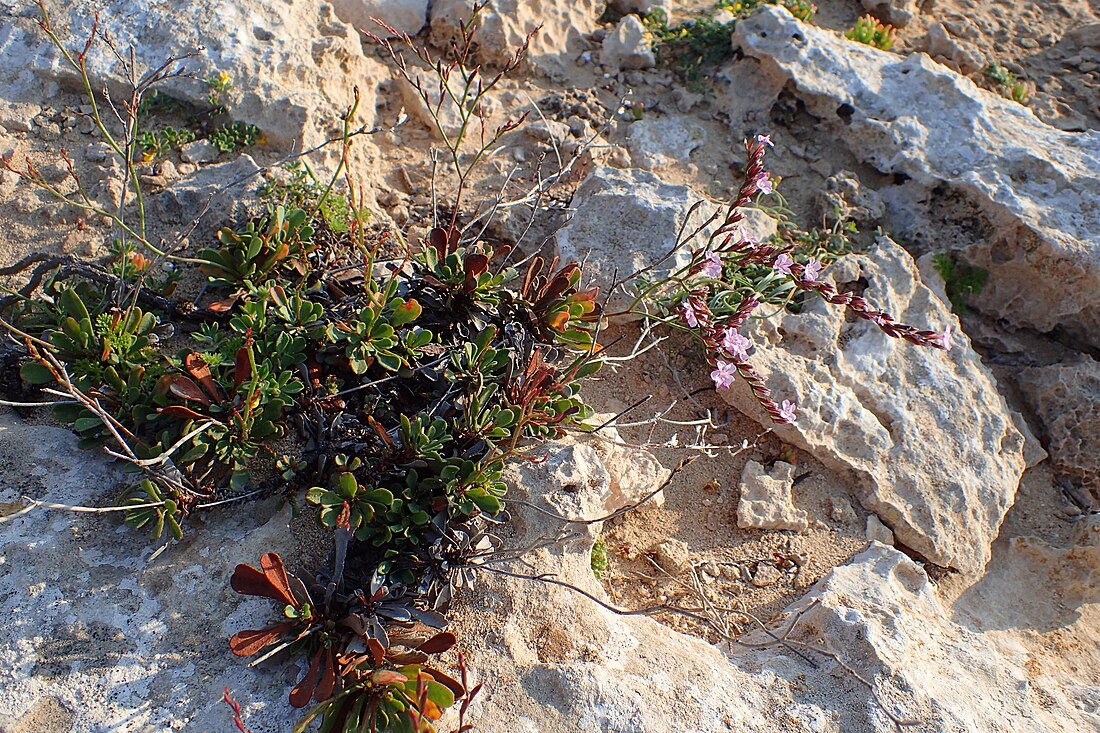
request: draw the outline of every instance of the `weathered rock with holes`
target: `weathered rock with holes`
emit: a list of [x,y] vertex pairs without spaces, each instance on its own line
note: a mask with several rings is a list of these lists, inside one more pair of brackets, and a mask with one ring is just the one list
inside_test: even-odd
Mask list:
[[[219,72],[229,73],[233,87],[224,95],[233,117],[259,126],[274,145],[301,146],[318,143],[350,102],[355,84],[368,96],[384,74],[381,64],[364,56],[357,32],[334,15],[331,4],[309,0],[198,0],[186,3],[165,3],[152,0],[112,0],[97,4],[100,31],[107,32],[120,52],[133,46],[143,74],[171,57],[206,49],[180,64],[198,78],[175,77],[159,88],[163,93],[204,106],[209,89],[202,79]],[[61,86],[77,91],[79,79],[34,21],[39,15],[35,4],[14,0],[0,1],[0,98],[39,103],[56,95]],[[95,12],[85,3],[48,3],[54,24],[68,48],[82,48],[92,27]],[[106,85],[118,95],[124,87],[124,71],[115,56],[98,40],[86,58],[96,89]],[[374,103],[360,105],[360,121],[372,124]]]
[[[477,63],[503,66],[523,44],[528,35],[539,28],[531,43],[529,57],[532,63],[549,73],[559,69],[582,51],[583,37],[595,30],[597,20],[605,5],[595,0],[578,0],[563,3],[552,0],[498,0],[478,13],[475,55]],[[461,24],[469,22],[475,4],[485,5],[474,0],[434,0],[431,4],[430,22],[432,43],[445,49],[459,37]]]
[[[7,521],[0,532],[0,607],[7,621],[0,629],[0,730],[23,730],[47,708],[67,724],[38,731],[225,730],[227,717],[222,695],[227,686],[243,705],[245,716],[253,730],[282,730],[297,716],[285,698],[300,671],[295,664],[251,669],[228,651],[227,638],[238,629],[263,627],[271,617],[271,603],[243,600],[229,588],[228,578],[237,562],[256,564],[263,551],[294,552],[288,528],[289,512],[272,501],[225,507],[195,514],[189,521],[184,540],[161,548],[144,533],[122,526],[118,514],[94,516],[38,509]],[[4,416],[0,421],[0,502],[7,506],[24,495],[40,501],[87,506],[117,505],[133,480],[95,454],[79,450],[71,432],[56,427],[28,426]]]
[[908,25],[920,13],[917,0],[862,0],[863,8],[877,15],[880,19],[889,24],[900,28]]
[[[898,540],[935,563],[975,574],[983,568],[1005,513],[1012,504],[1024,468],[1023,441],[994,382],[963,335],[957,333],[952,351],[918,347],[887,336],[867,320],[846,321],[840,309],[811,296],[799,314],[783,313],[758,323],[748,334],[757,346],[750,359],[777,398],[798,403],[798,419],[793,426],[776,426],[777,432],[831,465],[854,472],[863,488],[862,503],[893,530]],[[840,260],[825,273],[840,285],[866,284],[865,298],[900,321],[938,330],[948,327],[958,330],[957,321],[943,301],[921,283],[913,258],[886,237],[879,237],[875,249]],[[766,423],[768,419],[741,381],[723,395],[740,409]]]
[[1018,379],[1025,397],[1042,422],[1052,461],[1059,471],[1093,492],[1100,502],[1100,363],[1086,355],[1073,362],[1025,369],[1020,372]]
[[706,143],[706,129],[691,117],[680,115],[668,116],[647,118],[631,123],[627,133],[627,142],[632,158],[639,167],[650,169],[672,164],[683,165],[689,161],[691,153]]
[[357,29],[380,34],[385,32],[373,19],[378,19],[402,33],[416,35],[427,23],[429,0],[332,0],[332,4],[338,17],[351,24]]
[[636,15],[628,15],[621,19],[613,31],[605,37],[601,50],[601,62],[606,66],[616,69],[643,69],[655,66],[656,60],[647,31]]
[[737,519],[740,528],[804,531],[810,526],[808,514],[794,505],[791,493],[795,467],[791,464],[779,461],[769,473],[759,462],[749,460],[742,471]]
[[[798,22],[782,8],[769,7],[737,24],[733,44],[790,82],[811,113],[833,123],[835,134],[868,164],[887,174],[903,174],[925,190],[943,186],[972,202],[989,224],[990,232],[965,252],[965,258],[990,271],[990,281],[975,305],[1015,324],[1047,331],[1060,326],[1090,344],[1100,346],[1100,206],[1100,132],[1066,133],[1040,122],[1028,108],[977,87],[974,83],[920,54],[901,56],[847,41],[836,33]],[[922,227],[908,227],[907,236],[923,236],[932,247],[940,238],[942,223],[929,218]],[[913,191],[907,201],[919,199]]]
[[[640,616],[619,616],[576,591],[561,586],[482,572],[478,588],[462,598],[454,628],[463,640],[467,662],[488,690],[473,703],[466,719],[486,733],[514,731],[519,720],[527,729],[555,733],[595,730],[658,733],[683,729],[687,720],[693,733],[771,733],[786,726],[829,733],[895,733],[894,723],[842,663],[868,681],[881,704],[896,718],[918,720],[929,730],[1016,731],[1083,730],[1100,724],[1095,706],[1077,704],[1094,698],[1100,686],[1052,675],[1030,676],[1038,661],[1015,637],[957,622],[921,568],[898,550],[874,544],[846,565],[835,569],[785,615],[798,620],[789,639],[836,654],[838,662],[799,646],[816,664],[813,668],[778,647],[755,650],[734,647],[732,655]],[[565,547],[545,547],[527,556],[530,565],[511,564],[502,568],[525,576],[548,573],[606,603],[606,595],[589,568],[589,543]],[[515,506],[524,530],[512,541],[525,544],[549,529],[526,508]],[[516,487],[517,494],[536,502],[538,492],[558,493],[562,487],[536,479]],[[1076,649],[1073,664],[1089,664],[1089,652]],[[967,605],[966,613],[986,611],[980,600]],[[1048,702],[1037,709],[1032,700],[1036,694]],[[767,572],[758,567],[759,583],[765,583]],[[989,727],[989,720],[1002,721],[1002,728]]]
[[[604,294],[619,280],[629,284],[633,275],[644,268],[650,268],[645,277],[655,281],[668,276],[686,266],[690,260],[690,247],[686,246],[673,250],[681,231],[689,233],[703,224],[713,208],[704,204],[692,214],[692,206],[704,199],[685,186],[667,184],[652,173],[638,169],[620,169],[600,166],[594,169],[576,191],[572,203],[573,217],[555,236],[556,254],[564,261],[585,261],[585,275],[591,283],[600,286]],[[744,228],[760,240],[776,233],[776,222],[758,209],[746,209]],[[629,305],[632,299],[619,288],[610,299],[611,306],[616,309]],[[706,236],[701,234],[694,246],[704,246]]]

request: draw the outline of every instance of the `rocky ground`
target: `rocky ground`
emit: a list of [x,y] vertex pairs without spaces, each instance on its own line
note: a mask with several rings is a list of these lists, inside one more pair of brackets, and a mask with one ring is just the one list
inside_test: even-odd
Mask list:
[[[905,321],[956,330],[951,352],[911,348],[821,302],[756,324],[754,362],[774,392],[799,402],[799,420],[774,427],[746,391],[714,392],[701,355],[676,337],[604,371],[586,393],[595,410],[611,417],[649,394],[652,399],[591,439],[553,444],[544,463],[513,467],[511,493],[570,516],[601,517],[646,495],[687,455],[701,456],[673,478],[656,502],[532,552],[513,571],[557,574],[608,605],[556,586],[492,575],[458,600],[456,625],[473,679],[487,683],[468,716],[483,731],[893,731],[901,721],[920,731],[1100,731],[1100,133],[1100,14],[1089,1],[822,0],[810,25],[773,6],[737,21],[727,55],[692,80],[656,61],[631,12],[666,7],[673,23],[715,11],[704,2],[618,0],[610,11],[598,0],[500,0],[483,16],[478,59],[491,69],[539,22],[529,66],[502,86],[484,115],[493,124],[528,109],[531,125],[512,134],[476,181],[483,202],[504,186],[513,196],[576,156],[564,186],[533,212],[523,205],[499,211],[491,235],[589,260],[588,275],[601,285],[662,255],[696,200],[722,203],[738,188],[744,139],[768,132],[776,142],[768,160],[786,204],[751,216],[751,228],[766,236],[781,218],[806,230],[851,220],[857,249],[825,272]],[[227,585],[233,566],[275,549],[290,561],[311,550],[309,529],[275,498],[201,516],[183,541],[160,548],[111,517],[34,510],[0,523],[0,731],[230,731],[222,690],[231,687],[255,733],[290,730],[297,715],[284,700],[298,670],[270,663],[251,669],[227,651],[229,634],[265,619],[265,604],[241,600]],[[355,31],[373,14],[439,48],[451,40],[464,0],[229,1],[46,3],[69,38],[86,37],[95,10],[120,49],[133,45],[146,64],[203,44],[195,75],[229,72],[231,114],[264,130],[264,140],[239,156],[184,149],[142,169],[154,236],[207,245],[214,229],[255,209],[259,172],[330,138],[358,86],[361,124],[395,128],[357,140],[349,161],[378,227],[419,240],[431,225],[433,132],[375,44]],[[38,9],[19,0],[0,0],[0,154],[34,162],[51,183],[65,180],[62,146],[94,200],[118,201],[117,166],[94,133],[78,88],[34,23]],[[119,498],[123,475],[41,414],[8,410],[0,416],[0,514],[14,512],[20,497],[76,505],[109,506]],[[0,172],[0,267],[38,250],[101,257],[110,243],[106,222],[62,206],[9,172]],[[840,34],[868,9],[900,30],[891,52],[853,43]],[[962,305],[933,262],[938,254],[989,273],[985,285]],[[516,505],[508,543],[519,548],[561,528],[553,519]],[[619,615],[664,603],[708,610],[729,622],[733,644],[696,620],[671,613]],[[1029,106],[1004,98],[983,72],[1000,63],[1029,85]],[[637,323],[614,325],[606,336],[613,358],[648,340]],[[114,89],[122,83],[118,62],[106,55],[90,60],[93,79]],[[172,95],[200,102],[209,91],[200,80],[171,81]],[[317,170],[331,170],[339,153],[330,146],[310,156]],[[598,579],[590,563],[596,542],[608,555]]]

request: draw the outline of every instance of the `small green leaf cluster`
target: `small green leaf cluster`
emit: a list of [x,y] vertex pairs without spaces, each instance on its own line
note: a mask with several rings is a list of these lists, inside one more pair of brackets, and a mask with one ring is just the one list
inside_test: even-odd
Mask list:
[[894,45],[896,38],[896,29],[889,25],[885,25],[869,14],[858,18],[852,29],[845,33],[845,37],[856,42],[872,46],[884,51],[890,50]]
[[269,178],[260,189],[259,197],[270,206],[282,205],[288,208],[298,208],[309,211],[316,211],[328,229],[337,234],[346,233],[353,224],[360,226],[366,223],[370,216],[368,209],[354,207],[346,194],[340,193],[319,181],[311,167],[305,161],[295,160],[282,166],[283,176]]
[[933,265],[944,281],[946,292],[955,312],[961,314],[966,312],[968,307],[968,299],[981,293],[988,281],[989,273],[985,269],[957,261],[953,256],[942,254],[933,255]]
[[248,222],[244,227],[236,230],[226,227],[217,232],[220,247],[203,249],[196,256],[203,261],[202,270],[214,283],[232,288],[260,284],[276,272],[304,274],[307,268],[304,260],[312,251],[314,230],[305,211],[297,208],[290,209],[277,205],[266,215]]
[[995,89],[1003,96],[1022,105],[1028,105],[1030,97],[1027,84],[1018,79],[1015,74],[1003,65],[998,63],[992,63],[984,71],[985,78],[994,85]]

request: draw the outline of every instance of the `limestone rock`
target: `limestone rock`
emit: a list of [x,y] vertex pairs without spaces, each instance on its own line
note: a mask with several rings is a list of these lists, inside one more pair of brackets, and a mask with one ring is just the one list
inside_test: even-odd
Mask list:
[[[555,235],[556,254],[564,261],[586,261],[585,275],[592,284],[600,286],[604,294],[619,279],[627,281],[642,268],[653,266],[647,277],[658,279],[670,275],[686,265],[691,257],[685,246],[668,256],[693,205],[703,199],[687,187],[667,184],[652,173],[638,169],[619,169],[600,166],[595,168],[577,189],[572,202],[573,216]],[[776,222],[758,209],[745,209],[745,229],[759,239],[765,239],[776,232]],[[618,308],[628,306],[632,300],[619,288],[611,299],[611,307]],[[691,226],[698,227],[706,218],[698,210],[691,218]]]
[[828,223],[834,222],[838,219],[855,221],[863,230],[869,225],[881,220],[885,212],[885,207],[881,197],[876,191],[862,185],[854,172],[842,170],[827,179],[823,190],[818,192],[816,198],[822,219]]
[[[895,733],[894,724],[838,663],[814,653],[815,668],[775,648],[752,650],[734,646],[732,654],[639,616],[619,616],[575,592],[558,586],[483,573],[473,594],[462,596],[454,626],[477,680],[493,680],[492,694],[480,697],[466,718],[484,733],[511,733],[521,718],[527,729],[548,733],[574,733],[579,730],[660,733],[684,729],[687,719],[692,733],[771,733],[784,727],[828,733]],[[1088,730],[1100,724],[1095,706],[1079,704],[1100,692],[1096,683],[1078,682],[1057,673],[1032,675],[1038,660],[1020,643],[1021,635],[981,629],[967,621],[957,621],[918,565],[895,549],[873,544],[846,565],[835,569],[784,615],[804,611],[790,638],[831,652],[869,681],[894,716],[919,719],[930,730],[989,731],[989,720],[1000,721],[1003,730],[1043,733],[1050,730]],[[544,548],[529,556],[532,567],[515,566],[514,570],[529,575],[547,571],[604,601],[603,589],[591,574],[585,545],[567,549]],[[1075,644],[1073,664],[1091,663],[1084,644]],[[515,487],[519,495],[540,491],[538,483]],[[514,541],[530,541],[523,532]],[[1036,707],[1035,696],[1048,702]],[[746,641],[767,641],[759,635]]]
[[636,14],[640,16],[644,16],[656,9],[663,11],[666,15],[670,15],[673,8],[673,0],[610,0],[607,6],[614,11],[622,15],[631,14]]
[[876,515],[871,514],[867,517],[866,532],[866,537],[868,541],[877,542],[889,546],[893,545],[894,541],[894,537],[892,531],[886,526],[882,522]]
[[782,74],[776,74],[770,66],[752,58],[744,58],[725,68],[722,73],[729,81],[728,88],[720,92],[723,107],[729,117],[731,130],[736,139],[747,139],[756,134],[770,131],[769,114],[784,86],[786,81]]
[[1027,368],[1021,371],[1018,378],[1025,397],[1042,422],[1052,460],[1057,470],[1089,489],[1100,499],[1100,363],[1086,355],[1077,361],[1049,366]]
[[371,19],[377,19],[386,23],[398,31],[411,35],[417,34],[427,23],[429,0],[332,0],[333,7],[338,17],[357,28],[382,35],[385,31]]
[[[252,669],[228,652],[228,637],[238,629],[262,627],[270,619],[271,604],[243,599],[230,589],[228,579],[237,562],[256,564],[263,551],[293,552],[288,509],[277,510],[275,501],[227,506],[194,515],[182,542],[170,544],[161,552],[145,533],[124,527],[116,515],[91,515],[35,510],[6,522],[0,535],[0,605],[7,620],[0,630],[0,729],[19,730],[14,721],[28,722],[52,708],[66,713],[69,724],[42,730],[225,730],[226,714],[221,692],[228,686],[243,706],[245,716],[254,730],[282,730],[295,715],[286,698],[299,670],[292,666]],[[16,502],[23,494],[42,501],[89,506],[116,505],[132,479],[91,451],[80,451],[71,432],[55,427],[23,425],[6,417],[0,419],[0,502]]]
[[264,182],[259,167],[251,157],[245,154],[227,162],[204,166],[146,200],[146,210],[150,218],[175,231],[182,231],[190,227],[194,219],[205,211],[216,212],[218,217],[205,217],[191,236],[196,241],[211,241],[215,233],[214,229],[231,222],[240,222],[257,213],[261,207],[257,193]]
[[777,462],[769,474],[759,462],[750,460],[746,464],[741,475],[740,498],[737,510],[738,527],[745,528],[804,531],[809,527],[809,518],[806,512],[795,508],[791,494],[795,466],[781,461]]
[[187,163],[200,164],[210,163],[216,160],[218,155],[218,149],[211,143],[207,140],[197,140],[186,144],[181,148],[180,153],[181,159]]
[[[733,41],[746,55],[760,59],[782,79],[788,79],[811,113],[832,124],[832,128],[863,160],[885,174],[903,174],[926,191],[942,185],[974,204],[990,223],[990,231],[965,252],[969,261],[990,271],[990,281],[976,302],[977,307],[1016,324],[1048,331],[1059,325],[1094,346],[1100,345],[1100,209],[1094,205],[1100,194],[1100,132],[1066,133],[1040,122],[1029,109],[985,90],[923,55],[900,56],[851,42],[830,31],[797,22],[783,9],[768,7],[737,25]],[[933,220],[922,229],[928,241],[935,244],[941,231]],[[919,199],[919,190],[905,195],[909,202]]]
[[917,0],[862,0],[863,8],[879,17],[882,21],[899,28],[907,26],[920,13]]
[[603,42],[601,53],[601,60],[604,65],[617,69],[643,69],[655,66],[656,60],[647,31],[637,16],[629,15],[621,19],[613,32],[607,35]]
[[[561,68],[582,52],[583,38],[595,30],[597,19],[606,6],[598,0],[575,0],[567,3],[554,0],[497,0],[478,14],[476,62],[493,66],[503,66],[535,28],[541,26],[530,46],[529,59],[535,65],[550,73]],[[468,22],[476,0],[432,0],[430,14],[431,40],[434,45],[445,48],[458,37],[460,24]]]
[[[749,336],[758,344],[752,361],[777,398],[798,403],[798,418],[793,426],[778,426],[777,433],[832,466],[854,472],[864,492],[860,501],[894,531],[897,539],[933,562],[975,574],[989,560],[989,548],[1014,497],[1024,468],[1023,441],[988,370],[983,366],[964,335],[958,334],[951,352],[915,346],[890,338],[865,319],[847,323],[841,311],[813,297],[798,315],[786,313],[759,322]],[[883,236],[872,251],[844,258],[825,273],[839,284],[866,282],[865,298],[898,320],[938,330],[958,325],[949,308],[922,283],[910,254]],[[745,413],[769,421],[744,384],[738,382],[723,395]]]
[[983,69],[987,63],[985,56],[972,44],[951,35],[942,23],[937,22],[931,25],[922,43],[923,50],[934,59],[948,65],[964,74],[969,74]]
[[[372,87],[381,77],[379,63],[365,59],[357,33],[334,16],[331,4],[309,0],[200,0],[186,3],[166,3],[155,0],[108,0],[97,4],[100,30],[109,34],[120,51],[134,45],[139,63],[146,69],[155,67],[172,55],[179,56],[204,46],[206,51],[181,63],[199,79],[179,77],[160,87],[162,93],[203,105],[209,90],[201,79],[224,70],[234,83],[226,97],[233,117],[259,126],[272,144],[292,147],[313,144],[325,137],[326,129],[349,104],[356,83],[369,100],[373,93]],[[78,79],[36,24],[37,8],[17,0],[0,0],[0,98],[37,104],[56,95],[60,85],[76,91]],[[53,21],[69,47],[82,47],[96,15],[87,3],[55,3],[50,6]],[[117,93],[124,87],[121,63],[99,42],[87,56],[94,87],[108,86]],[[372,124],[374,103],[360,105],[361,123]]]
[[692,562],[692,555],[690,549],[684,542],[674,539],[668,539],[657,544],[653,549],[658,563],[670,574],[677,575],[688,572],[691,568]]
[[691,117],[677,115],[642,119],[631,124],[627,133],[627,144],[631,152],[632,159],[642,168],[651,169],[676,163],[681,165],[689,161],[691,153],[706,143],[706,129]]

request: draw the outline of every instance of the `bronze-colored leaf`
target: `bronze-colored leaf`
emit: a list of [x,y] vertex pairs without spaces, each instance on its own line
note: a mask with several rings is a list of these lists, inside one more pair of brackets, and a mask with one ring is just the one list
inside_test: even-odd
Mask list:
[[238,564],[235,569],[230,581],[231,588],[239,594],[266,597],[284,604],[297,605],[296,601],[288,589],[284,590],[273,583],[267,573],[245,564]]
[[252,630],[245,630],[238,632],[231,637],[229,644],[231,651],[238,656],[252,656],[267,646],[277,641],[293,624],[289,622],[282,622],[264,629]]
[[272,552],[261,555],[261,567],[267,580],[280,592],[287,603],[296,607],[299,605],[291,590],[284,565],[279,554]]
[[171,381],[169,385],[169,391],[176,396],[186,400],[197,402],[205,406],[211,406],[211,401],[199,386],[193,380],[181,375],[177,375]]
[[252,363],[250,353],[250,348],[246,343],[238,349],[235,359],[234,372],[234,378],[235,388],[239,389],[241,385],[248,381],[252,376]]
[[375,665],[376,666],[380,666],[385,659],[386,654],[386,650],[380,641],[372,637],[368,639],[366,645]]
[[466,691],[464,685],[459,681],[447,674],[433,667],[423,667],[424,671],[428,672],[438,683],[448,688],[454,694],[456,698],[463,696]]
[[324,651],[323,647],[316,652],[311,661],[310,666],[306,674],[291,691],[289,698],[290,704],[296,708],[305,707],[313,697],[318,685],[318,680],[321,670],[321,663]]
[[457,642],[456,636],[450,632],[440,632],[435,635],[416,647],[417,650],[427,654],[440,654],[452,648]]
[[336,666],[334,656],[334,651],[332,647],[326,647],[324,651],[322,662],[322,666],[319,678],[313,697],[315,702],[321,702],[332,696],[335,687],[336,677]]
[[156,409],[158,413],[171,415],[173,416],[191,420],[201,420],[207,417],[185,406],[175,405]]
[[184,365],[185,369],[191,377],[199,382],[212,400],[217,401],[221,401],[222,397],[221,391],[214,380],[209,366],[201,356],[195,353],[191,353],[184,357]]

